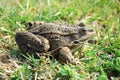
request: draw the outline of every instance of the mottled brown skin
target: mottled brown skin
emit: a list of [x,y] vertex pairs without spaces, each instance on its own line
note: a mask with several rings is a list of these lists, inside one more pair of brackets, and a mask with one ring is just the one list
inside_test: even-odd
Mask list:
[[26,25],[26,26],[28,30],[28,32],[17,32],[15,36],[16,42],[18,45],[21,51],[23,51],[25,53],[47,53],[49,52],[53,54],[55,52],[57,52],[61,58],[62,60],[67,61],[73,63],[75,62],[70,50],[71,49],[90,39],[90,38],[94,36],[95,32],[93,29],[84,25],[80,26],[80,24],[78,25],[72,25],[74,26],[70,25],[71,26],[67,25],[63,25],[52,23],[48,23],[42,22],[36,21],[38,22],[28,22]]

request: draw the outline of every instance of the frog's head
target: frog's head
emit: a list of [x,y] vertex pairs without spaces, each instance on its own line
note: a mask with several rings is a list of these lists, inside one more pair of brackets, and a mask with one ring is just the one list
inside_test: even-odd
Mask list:
[[79,32],[81,35],[80,41],[81,40],[85,40],[89,39],[95,35],[95,30],[93,28],[85,26],[86,27],[82,27],[79,31]]
[[79,39],[74,40],[73,42],[76,46],[77,45],[83,42],[91,39],[96,33],[94,29],[90,27],[84,26],[81,27],[81,25],[78,29],[78,31]]

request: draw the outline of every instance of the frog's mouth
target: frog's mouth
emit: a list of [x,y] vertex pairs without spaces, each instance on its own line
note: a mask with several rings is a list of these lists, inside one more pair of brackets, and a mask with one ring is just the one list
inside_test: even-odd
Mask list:
[[74,40],[72,43],[75,45],[79,45],[77,44],[83,43],[90,40],[94,35],[95,37],[95,32],[87,32],[89,33],[85,33],[87,34],[83,36],[79,39],[78,40]]
[[89,34],[84,36],[79,39],[79,42],[83,42],[91,39],[95,34],[96,33],[91,33],[93,34]]

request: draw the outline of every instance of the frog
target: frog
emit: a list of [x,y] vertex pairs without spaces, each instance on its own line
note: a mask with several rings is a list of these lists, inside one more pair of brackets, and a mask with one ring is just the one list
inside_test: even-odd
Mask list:
[[35,21],[29,21],[31,22],[27,22],[26,25],[27,31],[24,31],[16,32],[15,37],[16,42],[19,48],[23,53],[36,54],[50,54],[54,56],[54,55],[56,56],[57,55],[62,61],[71,63],[75,63],[75,59],[73,55],[72,54],[72,49],[73,49],[87,41],[91,39],[95,34],[95,30],[93,28],[80,23],[81,24],[72,25],[60,24],[47,22]]

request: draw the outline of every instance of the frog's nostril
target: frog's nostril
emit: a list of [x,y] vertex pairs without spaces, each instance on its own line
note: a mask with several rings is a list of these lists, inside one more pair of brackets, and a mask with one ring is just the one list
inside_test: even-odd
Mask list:
[[92,32],[95,30],[91,29],[87,31]]

